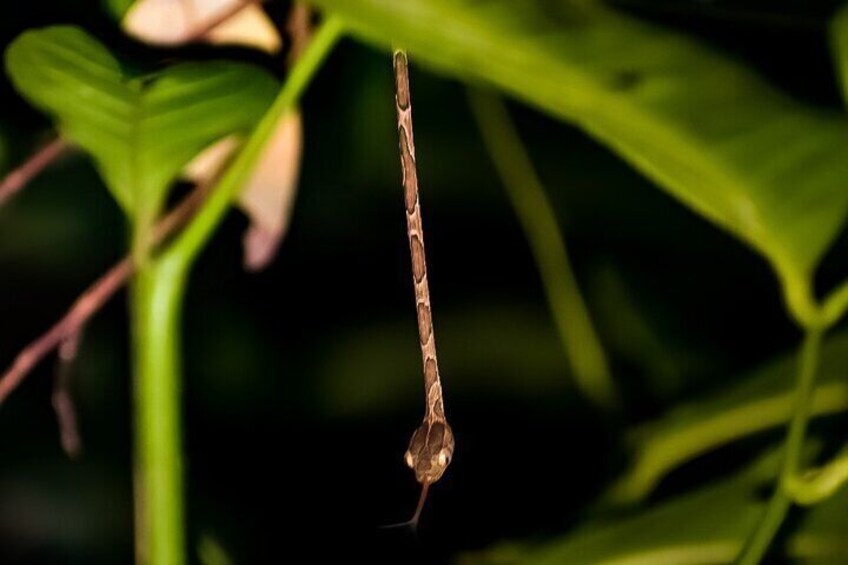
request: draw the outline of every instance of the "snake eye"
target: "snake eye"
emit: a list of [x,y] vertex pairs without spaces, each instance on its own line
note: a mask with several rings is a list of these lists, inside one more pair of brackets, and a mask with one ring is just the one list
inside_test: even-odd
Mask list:
[[414,460],[412,455],[410,451],[407,451],[405,455],[404,459],[406,463],[410,468],[414,468]]

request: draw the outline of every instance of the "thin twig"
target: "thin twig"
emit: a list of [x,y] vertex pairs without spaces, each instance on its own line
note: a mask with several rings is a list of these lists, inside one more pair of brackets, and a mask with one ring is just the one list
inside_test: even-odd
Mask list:
[[807,329],[799,356],[794,410],[788,426],[784,449],[782,468],[773,494],[757,525],[746,541],[738,558],[734,563],[738,565],[759,565],[766,556],[792,505],[786,489],[786,483],[796,477],[802,465],[802,454],[811,408],[811,399],[813,394],[821,349],[823,330],[819,328]]
[[82,454],[82,440],[79,432],[77,414],[71,389],[71,382],[82,336],[81,330],[62,341],[58,349],[58,363],[52,397],[52,403],[56,415],[60,433],[60,440],[62,448],[71,459],[76,459]]
[[[0,379],[0,405],[11,394],[35,366],[49,353],[70,337],[80,332],[89,319],[125,284],[135,269],[130,257],[126,256],[86,290],[74,303],[69,310],[54,326],[19,353],[12,365]],[[191,218],[208,192],[210,186],[205,184],[198,187],[157,224],[154,235],[154,245],[158,246],[173,234]]]
[[287,60],[287,65],[290,67],[298,60],[310,41],[312,33],[311,21],[312,15],[310,8],[303,2],[296,2],[292,8],[285,26],[291,42],[291,46]]
[[103,306],[126,281],[134,269],[129,258],[125,258],[111,269],[88,289],[73,305],[66,315],[49,330],[23,350],[16,358],[13,364],[0,380],[0,404],[4,401],[34,367],[51,351],[63,341],[80,329],[89,318]]
[[65,152],[69,147],[62,139],[56,138],[35,153],[24,163],[7,175],[0,183],[0,206],[19,192],[33,179]]

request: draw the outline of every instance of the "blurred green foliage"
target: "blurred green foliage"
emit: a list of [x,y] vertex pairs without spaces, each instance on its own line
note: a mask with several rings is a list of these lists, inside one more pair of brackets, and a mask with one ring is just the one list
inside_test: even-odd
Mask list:
[[[727,444],[784,423],[789,419],[793,404],[796,364],[795,356],[787,356],[749,374],[735,377],[733,384],[724,388],[720,393],[676,406],[662,418],[634,431],[632,438],[635,460],[633,469],[622,477],[611,493],[612,500],[620,504],[632,504],[645,498],[664,475],[686,461]],[[824,346],[821,356],[816,389],[812,402],[814,415],[830,415],[848,410],[848,384],[844,370],[848,364],[848,336],[840,334],[831,338]]]
[[[756,524],[766,504],[758,496],[758,491],[774,480],[779,461],[777,454],[772,453],[731,477],[670,500],[634,517],[613,521],[589,522],[571,535],[561,540],[536,546],[505,545],[476,556],[467,556],[461,563],[514,564],[533,564],[590,563],[597,565],[618,563],[664,565],[733,562],[748,534]],[[848,493],[843,490],[832,499],[810,511],[803,519],[796,533],[787,540],[787,554],[805,563],[811,560],[843,564],[848,548],[844,532],[848,522],[844,510]]]
[[[493,544],[494,549],[468,557],[470,562],[669,563],[729,562],[756,521],[778,465],[773,455],[751,466],[752,459],[778,445],[774,429],[789,417],[797,332],[780,308],[780,294],[766,267],[738,239],[772,263],[796,317],[846,275],[844,148],[848,136],[826,45],[845,41],[837,26],[827,28],[828,3],[803,8],[820,14],[812,31],[696,16],[715,8],[682,2],[684,18],[656,17],[675,2],[651,2],[627,15],[600,3],[575,1],[319,0],[315,3],[346,18],[357,37],[384,49],[376,53],[349,41],[332,60],[305,101],[306,163],[293,227],[277,264],[265,275],[250,278],[239,271],[242,219],[227,221],[193,279],[186,310],[186,406],[190,516],[203,559],[215,562],[223,545],[236,563],[277,562],[281,548],[389,562],[439,561]],[[88,459],[78,468],[60,459],[48,402],[49,363],[0,413],[0,560],[17,563],[126,563],[131,552],[127,359],[124,305],[117,304],[90,326],[78,367],[79,402]],[[59,164],[0,211],[1,360],[45,328],[85,284],[124,250],[126,237],[89,161],[77,155]],[[494,86],[545,114],[513,108],[572,250],[574,267],[626,401],[620,421],[607,421],[576,399],[525,241],[469,119],[461,90],[452,79]],[[425,517],[422,546],[372,528],[406,512],[415,494],[399,457],[420,406],[419,364],[405,253],[389,63],[384,51],[395,40],[411,50],[417,137],[437,330],[449,412],[460,440],[456,461]],[[216,74],[221,66],[203,60],[226,57],[279,69],[282,63],[239,51],[143,49],[116,34],[112,17],[90,6],[47,1],[42,14],[29,6],[0,20],[4,46],[26,28],[78,19],[115,53],[134,52],[144,69],[188,63]],[[792,515],[777,552],[807,562],[843,563],[846,499],[844,491],[818,507]],[[839,332],[825,345],[815,402],[822,451],[811,462],[833,452],[844,436],[842,413],[848,406],[848,340]],[[51,129],[4,86],[0,126],[0,170],[22,159]],[[177,112],[179,123],[155,137],[173,139],[177,130],[204,134],[203,146],[228,119],[261,111],[232,98],[226,82],[208,120]],[[107,99],[128,97],[124,66],[99,45],[85,63],[107,61]],[[92,110],[84,101],[66,105],[61,84],[40,104],[59,117]],[[127,165],[105,153],[96,160],[101,168]],[[16,72],[25,81],[39,78],[29,61]],[[269,11],[283,13],[284,3],[271,2]],[[135,81],[133,97],[150,85]],[[502,542],[534,535],[534,542]],[[129,3],[108,2],[119,13]],[[198,90],[186,104],[205,99]]]
[[340,13],[361,37],[379,44],[402,43],[424,62],[464,80],[483,80],[562,119],[574,122],[614,150],[675,197],[761,252],[772,264],[783,285],[790,312],[804,324],[815,318],[812,278],[816,266],[841,229],[848,209],[848,196],[840,184],[848,169],[840,148],[848,143],[846,119],[839,113],[803,105],[779,92],[741,65],[689,37],[618,14],[594,2],[518,2],[514,0],[492,0],[483,3],[429,0],[389,3],[378,0],[343,1],[322,0],[317,3]]
[[167,197],[167,190],[188,162],[214,142],[229,134],[250,129],[269,105],[277,86],[269,75],[254,67],[227,62],[212,62],[177,65],[155,73],[126,73],[117,59],[101,44],[76,27],[56,27],[23,33],[6,51],[6,69],[15,87],[35,105],[52,115],[63,138],[85,149],[95,160],[111,192],[131,220],[138,221],[141,213],[160,210]]

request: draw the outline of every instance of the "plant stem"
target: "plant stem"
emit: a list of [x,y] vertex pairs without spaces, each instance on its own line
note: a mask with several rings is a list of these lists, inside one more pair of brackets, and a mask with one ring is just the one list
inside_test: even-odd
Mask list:
[[[180,411],[180,315],[185,284],[190,267],[214,231],[261,156],[281,117],[293,107],[341,35],[343,25],[332,17],[324,23],[293,69],[279,95],[200,210],[181,234],[160,255],[149,258],[139,265],[132,291],[134,326],[136,425],[136,538],[138,563],[152,565],[184,565],[186,557],[185,548]],[[146,242],[151,230],[141,225],[134,235]]]
[[141,564],[164,565],[182,565],[185,561],[185,550],[180,412],[180,344],[179,319],[185,279],[180,269],[170,262],[154,261],[141,268],[133,281],[132,290],[134,332],[134,383],[136,419],[135,484],[137,562]]
[[759,524],[747,541],[737,562],[738,565],[755,565],[761,562],[779,529],[791,505],[791,501],[786,490],[786,483],[796,476],[800,467],[803,446],[810,413],[810,406],[818,363],[823,331],[820,327],[807,330],[800,353],[794,411],[788,427],[782,466],[777,486]]
[[53,163],[69,149],[66,143],[60,138],[56,138],[35,153],[25,162],[0,181],[0,206],[14,196],[45,169]]
[[[35,366],[70,336],[78,334],[94,314],[120,290],[136,269],[131,257],[127,256],[91,285],[74,303],[64,316],[46,332],[22,350],[16,357],[12,365],[0,378],[0,405],[15,390]],[[198,208],[208,192],[208,187],[204,185],[197,188],[159,222],[154,230],[154,242],[157,246],[185,225]]]
[[46,332],[21,351],[7,371],[0,378],[0,405],[14,391],[35,366],[48,354],[61,344],[68,336],[78,332],[93,315],[121,288],[132,272],[134,266],[128,256],[113,267],[104,275],[89,287],[75,302],[65,315]]
[[603,347],[593,325],[571,265],[563,236],[558,226],[555,213],[536,171],[502,101],[495,95],[468,89],[469,101],[482,136],[527,238],[536,261],[562,344],[578,386],[587,397],[600,406],[609,409],[618,405],[617,394]]
[[838,322],[842,317],[848,307],[848,281],[844,281],[834,289],[825,299],[822,307],[822,311],[825,324],[832,325]]
[[52,396],[52,403],[56,416],[60,434],[61,445],[67,456],[73,459],[78,458],[82,452],[82,440],[79,431],[78,420],[71,387],[71,383],[82,337],[82,330],[64,339],[58,348],[58,360]]
[[824,466],[804,472],[797,476],[791,478],[785,485],[786,489],[794,502],[797,504],[806,506],[813,505],[834,495],[848,480],[848,446],[845,446],[836,457]]
[[232,164],[224,174],[220,182],[194,220],[165,252],[163,256],[172,256],[187,267],[208,240],[253,170],[255,164],[259,160],[281,117],[294,108],[301,95],[341,36],[344,27],[338,18],[330,17],[317,30],[311,42],[293,68],[282,89],[271,107],[262,119]]

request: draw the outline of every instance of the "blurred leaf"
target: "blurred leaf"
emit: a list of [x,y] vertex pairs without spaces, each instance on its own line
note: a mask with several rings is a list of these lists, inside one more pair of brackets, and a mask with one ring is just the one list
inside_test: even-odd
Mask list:
[[141,210],[157,210],[165,197],[168,186],[187,162],[209,144],[236,130],[248,130],[260,117],[269,104],[277,88],[273,79],[259,68],[224,61],[179,65],[153,75],[132,77],[124,73],[119,63],[102,45],[79,29],[72,27],[52,27],[23,33],[11,46],[6,55],[7,69],[17,89],[34,104],[55,117],[62,136],[91,152],[112,194],[131,218]]
[[222,139],[205,149],[186,164],[182,174],[185,179],[195,183],[210,183],[220,174],[231,159],[243,140],[239,136],[233,135]]
[[210,536],[204,535],[198,544],[198,559],[202,565],[233,565],[233,561],[218,541]]
[[[239,205],[251,221],[243,239],[245,269],[254,272],[263,270],[272,262],[287,231],[295,200],[302,158],[303,126],[300,111],[292,111],[281,118],[250,179],[239,193]],[[188,178],[196,182],[210,182],[219,175],[231,158],[238,145],[238,140],[229,136],[205,150],[186,166],[185,173]]]
[[[773,453],[732,478],[685,495],[629,517],[615,521],[601,520],[586,524],[573,533],[558,540],[540,544],[507,544],[479,554],[467,556],[462,562],[468,564],[563,564],[670,565],[731,563],[766,507],[757,490],[773,482],[779,463],[778,453]],[[845,563],[848,541],[844,534],[848,524],[848,492],[843,491],[807,513],[787,543],[786,552],[796,558],[825,560],[829,563]]]
[[101,3],[109,14],[116,20],[122,19],[126,13],[131,7],[135,0],[101,0]]
[[[614,487],[610,494],[610,501],[616,503],[633,503],[645,497],[668,472],[685,462],[728,443],[780,425],[788,420],[793,406],[796,360],[794,355],[788,355],[738,380],[739,384],[708,397],[677,406],[663,418],[640,429],[633,436],[635,460],[631,469]],[[813,413],[820,415],[848,410],[848,334],[843,333],[828,339],[823,348],[816,389],[813,399]]]
[[[551,324],[543,315],[537,316],[515,308],[489,308],[459,311],[442,311],[438,321],[439,340],[455,345],[440,352],[440,361],[446,371],[450,371],[450,388],[453,393],[486,394],[501,393],[516,398],[543,398],[562,390],[564,395],[568,389],[562,375],[569,371]],[[415,325],[404,323],[378,325],[365,330],[361,329],[333,340],[335,348],[326,354],[318,383],[319,395],[329,413],[348,417],[367,414],[372,417],[381,411],[396,409],[405,402],[411,404],[420,402],[420,350],[415,347]]]
[[240,194],[238,203],[252,221],[243,239],[245,269],[252,271],[259,271],[267,267],[273,260],[280,244],[288,229],[296,195],[302,157],[303,127],[300,111],[294,111],[282,117],[251,178]]
[[843,149],[848,145],[848,130],[844,116],[796,102],[763,81],[757,74],[698,41],[666,29],[617,14],[598,3],[562,0],[405,0],[316,0],[316,4],[343,17],[356,36],[385,48],[396,42],[409,50],[413,60],[468,81],[484,81],[559,118],[572,121],[610,147],[679,200],[743,240],[769,259],[782,279],[786,296],[798,317],[810,316],[810,278],[819,260],[841,228],[848,209],[848,191],[843,190],[848,168]]
[[612,263],[605,263],[596,269],[587,288],[590,294],[590,301],[600,332],[604,337],[610,351],[620,360],[637,369],[647,382],[647,387],[653,395],[663,400],[674,398],[684,387],[707,376],[712,377],[716,372],[716,367],[723,367],[727,352],[703,340],[696,342],[682,330],[685,314],[666,303],[662,305],[680,316],[669,320],[662,319],[670,312],[662,310],[642,293],[637,293]]
[[845,4],[842,8],[838,10],[831,21],[830,30],[830,38],[836,70],[840,85],[843,99],[848,103],[848,4]]
[[612,410],[621,406],[620,392],[611,374],[608,358],[579,286],[558,219],[546,190],[505,105],[500,98],[487,92],[469,89],[468,94],[469,104],[476,119],[478,128],[535,260],[553,319],[557,327],[564,353],[569,362],[575,382],[585,396],[601,409]]
[[[88,554],[92,549],[108,547],[125,542],[131,527],[131,499],[122,473],[100,461],[88,458],[69,465],[66,459],[57,449],[35,451],[38,455],[29,460],[19,452],[12,461],[4,460],[4,468],[0,474],[0,495],[4,503],[0,506],[0,544],[3,548],[3,562],[23,549],[55,547],[67,556]],[[7,431],[3,437],[4,445],[10,446],[13,435],[21,431],[7,417],[2,428]]]

